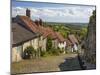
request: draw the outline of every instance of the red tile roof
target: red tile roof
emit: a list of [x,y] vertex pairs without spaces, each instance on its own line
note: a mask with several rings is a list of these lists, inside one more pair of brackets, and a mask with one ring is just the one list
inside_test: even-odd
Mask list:
[[38,32],[37,28],[39,28],[37,26],[29,17],[25,16],[19,16],[20,19],[26,24],[28,28],[32,30],[34,32]]
[[50,34],[45,27],[39,25],[38,27],[38,31],[44,36],[44,38],[48,37],[49,33]]
[[48,27],[46,27],[46,33],[50,34],[47,36],[51,38],[53,39],[56,39],[57,37],[55,32],[52,28]]
[[[45,39],[50,33],[46,27],[43,27],[43,26],[39,25],[39,23],[37,23],[38,22],[38,20],[36,21],[36,23],[34,22],[28,17],[27,16],[17,16],[21,20],[22,20],[21,23],[24,22],[25,26],[27,26],[32,31],[37,33],[39,33],[43,35]],[[37,25],[38,24],[38,25]]]
[[64,37],[58,32],[56,32],[56,34],[58,41],[63,42],[65,41]]
[[[59,33],[54,31],[52,28],[48,27],[44,27],[39,24],[38,20],[37,19],[34,23],[29,17],[25,16],[17,16],[21,21],[22,25],[24,22],[25,26],[27,26],[31,31],[42,34],[44,38],[49,37],[52,39],[57,39],[62,42],[65,40],[63,36]],[[38,25],[37,26],[37,24],[38,24]]]

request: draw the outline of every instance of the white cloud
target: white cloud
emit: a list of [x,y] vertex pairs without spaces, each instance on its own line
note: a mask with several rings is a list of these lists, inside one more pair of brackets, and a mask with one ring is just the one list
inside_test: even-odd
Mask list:
[[12,17],[14,17],[18,15],[25,15],[26,13],[26,11],[25,13],[26,9],[21,7],[12,7]]
[[[53,7],[49,8],[51,7],[46,8],[48,7],[40,8],[35,8],[29,7],[29,8],[31,11],[31,16],[37,18],[42,18],[46,20],[47,21],[51,20],[52,21],[57,20],[55,19],[59,19],[56,21],[66,21],[67,23],[68,19],[66,20],[64,19],[69,18],[71,19],[72,17],[73,21],[79,20],[80,21],[84,20],[83,21],[84,23],[84,21],[88,22],[89,18],[92,14],[92,11],[96,8],[94,7],[86,7],[88,8],[79,6],[74,7],[70,6],[72,7],[65,7],[55,8]],[[25,15],[26,13],[26,8],[20,7],[12,7],[12,16],[15,17],[17,15]],[[61,18],[63,19],[60,19]]]

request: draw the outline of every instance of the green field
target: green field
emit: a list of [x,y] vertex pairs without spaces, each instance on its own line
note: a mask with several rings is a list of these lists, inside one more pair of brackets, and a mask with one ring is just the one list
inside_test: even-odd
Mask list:
[[88,23],[62,23],[50,22],[46,22],[45,21],[44,26],[48,26],[53,28],[54,31],[60,32],[63,36],[64,38],[68,38],[66,37],[70,34],[74,34],[80,42],[86,38],[87,33]]

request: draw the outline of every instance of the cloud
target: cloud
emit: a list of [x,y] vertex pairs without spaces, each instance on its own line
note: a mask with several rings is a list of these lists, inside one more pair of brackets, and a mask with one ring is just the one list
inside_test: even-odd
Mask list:
[[12,7],[12,17],[14,17],[18,15],[25,15],[26,13],[26,11],[25,13],[26,9],[21,7]]
[[[53,7],[47,7],[37,8],[29,7],[29,8],[31,11],[31,15],[33,18],[33,19],[37,18],[41,18],[45,20],[46,21],[58,21],[61,22],[59,21],[65,22],[69,22],[73,21],[74,23],[75,21],[79,22],[77,21],[82,22],[88,22],[89,21],[89,17],[92,15],[92,11],[96,8],[94,7],[86,7],[78,6],[74,7],[70,6],[72,7],[61,7],[57,8]],[[22,7],[12,7],[12,17],[15,17],[17,15],[25,15],[26,13],[26,8]]]

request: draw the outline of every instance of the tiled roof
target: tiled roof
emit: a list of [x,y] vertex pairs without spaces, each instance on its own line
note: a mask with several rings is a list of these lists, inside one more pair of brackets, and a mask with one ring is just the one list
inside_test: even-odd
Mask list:
[[[27,16],[17,16],[16,18],[18,18],[20,20],[21,20],[20,23],[24,24],[25,26],[27,26],[29,29],[32,30],[33,32],[38,32],[37,28],[38,28],[37,25],[28,17]],[[19,22],[19,21],[18,22]]]
[[[42,34],[44,36],[44,38],[47,37],[49,33],[47,33],[47,29],[44,27],[40,25],[39,25],[39,23],[36,23],[32,21],[32,20],[28,17],[27,16],[17,16],[18,19],[22,21],[19,21],[20,23],[24,23],[24,26],[28,27],[32,31],[36,33],[39,33]],[[38,22],[38,20],[37,21]],[[38,24],[38,25],[37,25]]]
[[48,34],[48,38],[49,37],[52,39],[56,39],[57,37],[55,32],[52,28],[48,27],[46,27],[46,33]]
[[39,26],[38,29],[38,31],[42,34],[44,38],[48,37],[49,33],[50,34],[45,27],[41,26]]
[[71,42],[73,44],[77,43],[78,45],[78,39],[77,41],[76,37],[72,34],[68,36],[68,38]]
[[72,45],[71,41],[67,39],[65,39],[67,46]]
[[50,27],[43,27],[43,26],[39,24],[38,20],[37,19],[34,23],[29,17],[25,16],[17,16],[16,18],[18,23],[22,24],[23,25],[29,29],[33,32],[37,33],[42,34],[44,38],[49,37],[53,39],[57,39],[56,38],[60,40],[58,41],[64,41],[64,37],[59,33],[55,34],[57,33]]
[[65,40],[63,36],[58,32],[56,32],[56,35],[58,39],[60,42],[64,42]]

